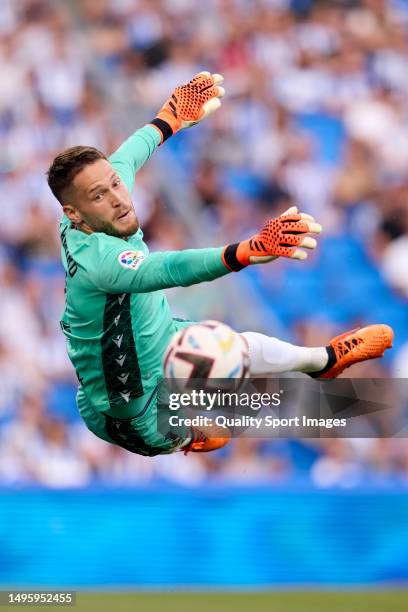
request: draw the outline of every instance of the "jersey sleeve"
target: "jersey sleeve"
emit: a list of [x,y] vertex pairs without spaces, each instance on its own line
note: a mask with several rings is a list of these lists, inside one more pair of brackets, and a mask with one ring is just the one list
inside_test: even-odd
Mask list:
[[108,159],[128,188],[129,192],[132,192],[135,180],[135,175],[150,157],[154,151],[161,143],[161,137],[159,131],[151,125],[147,125],[138,130],[125,141],[122,144]]
[[[92,258],[88,259],[88,269],[93,283],[98,289],[108,293],[144,293],[179,286],[187,286],[216,279],[230,273],[221,260],[222,248],[194,249],[170,252],[157,252],[149,254],[146,247],[139,250],[119,238],[109,237],[95,240],[96,244],[92,245]],[[141,247],[146,246],[141,243]]]

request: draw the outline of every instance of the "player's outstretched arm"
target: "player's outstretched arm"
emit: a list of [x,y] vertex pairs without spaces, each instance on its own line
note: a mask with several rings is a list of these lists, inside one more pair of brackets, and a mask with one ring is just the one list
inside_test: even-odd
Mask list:
[[189,127],[201,121],[221,106],[220,98],[225,94],[224,89],[220,85],[223,81],[223,77],[218,74],[211,74],[207,72],[201,72],[192,79],[189,83],[176,87],[156,116],[149,124],[138,130],[123,143],[111,156],[110,161],[126,185],[129,191],[133,190],[135,175],[138,171],[150,157],[156,148],[171,136],[182,129]]
[[277,218],[268,220],[260,232],[247,240],[226,246],[223,252],[222,257],[226,267],[232,271],[238,271],[251,264],[261,264],[269,262],[279,257],[303,260],[307,258],[307,252],[303,249],[316,249],[317,241],[309,234],[320,234],[322,226],[314,221],[313,217],[305,213],[299,213],[297,207],[291,207],[287,211]]
[[282,256],[303,260],[307,255],[303,248],[312,249],[316,248],[316,240],[307,234],[319,234],[322,228],[309,214],[297,213],[297,209],[292,208],[280,217],[268,221],[260,233],[245,241],[224,247],[203,249],[192,249],[180,251],[148,253],[144,251],[131,250],[127,242],[121,239],[96,233],[90,236],[91,241],[95,241],[87,258],[87,267],[95,285],[100,289],[109,293],[144,293],[179,286],[188,286],[217,279],[233,271],[237,271],[251,264],[264,263]]

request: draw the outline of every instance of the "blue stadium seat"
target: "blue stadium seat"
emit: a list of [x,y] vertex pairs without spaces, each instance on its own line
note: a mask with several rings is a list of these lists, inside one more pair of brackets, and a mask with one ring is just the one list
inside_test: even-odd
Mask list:
[[74,384],[67,382],[60,382],[52,385],[47,394],[46,403],[47,410],[58,416],[62,417],[66,422],[72,422],[80,419],[76,404],[76,394],[77,388]]
[[304,130],[312,133],[318,145],[317,150],[317,157],[320,162],[331,164],[335,164],[339,162],[345,137],[345,131],[343,123],[338,117],[323,112],[296,114],[297,125]]

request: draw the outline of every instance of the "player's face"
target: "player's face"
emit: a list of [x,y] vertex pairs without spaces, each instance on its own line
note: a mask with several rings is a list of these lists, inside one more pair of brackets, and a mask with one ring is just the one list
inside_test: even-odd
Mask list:
[[127,187],[121,180],[109,162],[103,158],[87,166],[76,175],[66,197],[68,203],[63,206],[64,211],[69,219],[87,233],[102,232],[116,237],[125,238],[134,234],[138,230],[139,225]]

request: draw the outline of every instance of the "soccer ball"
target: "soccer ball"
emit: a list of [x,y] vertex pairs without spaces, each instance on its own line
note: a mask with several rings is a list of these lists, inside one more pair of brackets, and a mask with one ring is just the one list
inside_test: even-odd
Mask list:
[[172,339],[166,351],[164,358],[164,374],[167,379],[173,379],[175,386],[180,390],[187,390],[193,388],[220,388],[223,384],[231,389],[231,382],[235,391],[239,390],[245,379],[249,377],[249,359],[247,345],[241,336],[225,324],[214,321],[206,321],[193,324],[179,331]]

